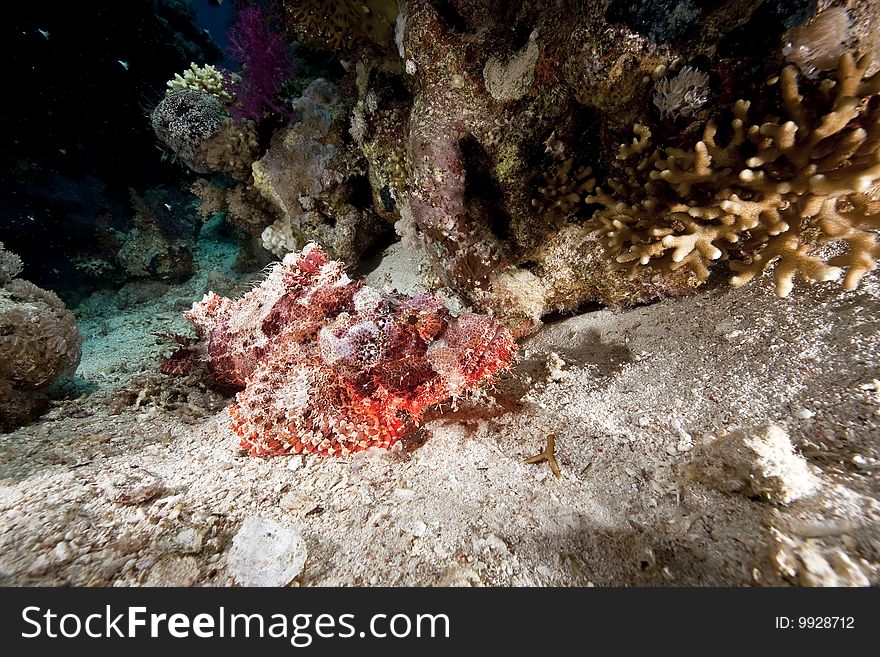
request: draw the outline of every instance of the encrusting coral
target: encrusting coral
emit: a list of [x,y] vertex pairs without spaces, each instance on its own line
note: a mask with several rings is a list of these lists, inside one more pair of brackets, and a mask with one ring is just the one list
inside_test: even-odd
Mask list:
[[[282,263],[274,265],[264,281],[237,301],[209,293],[185,315],[196,326],[210,373],[218,381],[243,387],[231,409],[232,428],[241,438],[241,446],[255,456],[316,451],[328,455],[343,455],[373,446],[387,448],[414,429],[426,408],[464,395],[493,380],[511,364],[516,346],[509,332],[489,316],[467,313],[454,318],[439,299],[426,293],[410,297],[387,290],[380,291],[347,277],[342,263],[332,260],[318,247],[311,243],[300,252],[288,254]],[[187,372],[197,353],[186,345],[173,355],[166,371]]]
[[[726,259],[736,275],[730,280],[735,287],[744,284],[766,269],[773,268],[778,296],[789,295],[796,274],[813,281],[837,280],[845,271],[844,287],[852,291],[865,273],[876,268],[880,250],[873,230],[880,228],[880,204],[869,195],[880,180],[880,73],[866,78],[869,61],[846,54],[840,58],[834,78],[804,85],[795,66],[787,66],[772,84],[779,89],[781,115],[770,114],[759,124],[750,114],[751,103],[741,100],[734,105],[727,144],[715,139],[720,131],[715,121],[707,121],[700,141],[691,149],[654,147],[649,129],[637,125],[638,138],[621,147],[618,157],[626,165],[621,175],[613,175],[586,200],[602,206],[586,224],[600,236],[610,256],[633,272],[646,265],[665,271],[688,267],[700,282],[707,280],[711,262]],[[826,261],[813,252],[816,244],[841,241],[847,249]]]
[[[9,430],[25,422],[45,404],[43,390],[63,374],[73,372],[78,366],[81,355],[82,337],[77,330],[74,317],[57,295],[22,279],[14,278],[20,268],[20,261],[0,244],[0,430]],[[4,263],[11,263],[12,267],[4,267]]]
[[237,122],[229,115],[224,105],[215,95],[190,88],[170,90],[151,113],[152,126],[157,135],[187,167],[198,173],[227,172],[240,179],[248,177],[259,146],[254,124],[250,121]]

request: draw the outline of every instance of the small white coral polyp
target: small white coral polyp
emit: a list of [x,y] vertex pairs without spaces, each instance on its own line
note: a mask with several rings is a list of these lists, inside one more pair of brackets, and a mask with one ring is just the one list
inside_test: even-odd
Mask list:
[[262,284],[235,302],[210,293],[186,314],[202,337],[210,371],[219,381],[244,386],[230,410],[233,429],[241,438],[241,446],[256,456],[308,452],[340,456],[374,446],[387,448],[416,427],[425,409],[493,382],[513,361],[516,345],[510,333],[494,319],[470,312],[454,318],[436,296],[424,293],[410,297],[386,290],[376,290],[346,276],[343,263],[331,260],[319,247],[311,244],[274,266]]
[[691,116],[707,102],[709,94],[709,78],[707,74],[689,66],[684,66],[674,77],[661,80],[656,84],[653,98],[653,102],[658,109],[662,118],[677,118],[681,116]]

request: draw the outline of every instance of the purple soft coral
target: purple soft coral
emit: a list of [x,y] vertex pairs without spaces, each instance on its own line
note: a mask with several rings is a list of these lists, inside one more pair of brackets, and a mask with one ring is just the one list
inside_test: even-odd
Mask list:
[[259,121],[265,113],[274,113],[287,118],[292,113],[278,102],[276,96],[283,82],[294,73],[294,68],[290,46],[282,35],[271,30],[259,7],[248,7],[240,11],[228,34],[229,46],[229,56],[242,63],[241,79],[232,83],[231,88],[236,100],[230,110],[236,120],[250,119]]

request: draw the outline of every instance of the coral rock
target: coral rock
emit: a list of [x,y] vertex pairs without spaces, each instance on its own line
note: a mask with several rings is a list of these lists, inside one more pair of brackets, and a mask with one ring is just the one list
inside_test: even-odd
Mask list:
[[278,587],[287,585],[302,572],[308,555],[307,546],[302,536],[293,530],[268,519],[257,516],[247,516],[232,541],[233,542],[226,561],[230,572],[239,584],[246,586]]
[[222,103],[213,95],[192,89],[186,88],[170,91],[151,112],[152,127],[157,135],[185,164],[195,171],[207,172],[197,155],[201,143],[219,132],[227,112]]
[[244,387],[230,411],[234,431],[242,437],[241,446],[254,455],[314,452],[338,456],[373,447],[388,447],[415,428],[424,410],[445,401],[455,399],[495,379],[512,361],[515,345],[510,333],[493,319],[477,314],[451,315],[439,299],[426,293],[408,297],[389,290],[381,291],[347,277],[342,263],[331,260],[321,249],[310,243],[300,252],[289,254],[282,263],[274,266],[263,283],[237,301],[209,293],[186,314],[200,334],[210,373],[219,381]]
[[[0,279],[0,430],[10,429],[27,421],[46,402],[41,392],[60,376],[74,371],[80,362],[82,337],[77,330],[74,317],[55,294],[22,279],[15,279],[5,283]],[[4,255],[11,261],[12,254],[0,249],[0,261]]]
[[739,492],[749,496],[756,496],[774,503],[788,504],[817,489],[817,481],[804,458],[795,452],[787,433],[778,425],[769,423],[758,427],[737,431],[722,437],[696,451],[692,464],[694,477],[699,480],[727,493]]
[[134,278],[153,278],[165,281],[182,281],[188,279],[192,272],[193,255],[188,240],[192,239],[196,227],[185,216],[173,211],[165,199],[171,198],[160,188],[155,188],[140,196],[132,189],[130,193],[134,212],[132,229],[120,237],[121,245],[116,254],[116,260],[127,275]]
[[[560,79],[571,62],[594,61],[595,56],[573,50],[577,42],[592,45],[608,29],[599,3],[582,3],[582,15],[554,16],[545,3],[498,3],[495,10],[467,11],[464,3],[455,3],[460,20],[429,0],[414,0],[405,4],[401,45],[413,83],[413,98],[405,141],[406,184],[394,190],[400,217],[397,227],[409,245],[422,243],[443,283],[474,307],[489,310],[519,336],[535,328],[547,313],[571,311],[593,302],[628,305],[693,290],[688,278],[680,273],[662,272],[627,280],[625,272],[615,271],[603,253],[603,246],[577,217],[588,210],[585,200],[595,185],[589,163],[602,173],[592,154],[598,150],[604,128],[595,111],[584,109],[602,96],[614,123],[642,106],[632,89],[660,63],[647,50],[638,62],[627,51],[614,56],[639,68],[613,74],[614,96],[585,81],[585,72],[578,70],[567,90]],[[536,167],[550,160],[551,167],[535,199]],[[595,67],[611,80],[614,60],[603,58]],[[559,28],[570,20],[579,24],[575,31]],[[565,275],[558,275],[558,263],[565,263]],[[394,148],[392,134],[386,148]]]
[[336,85],[318,77],[312,81],[292,106],[301,114],[301,119],[276,133],[267,153],[252,165],[254,186],[277,212],[283,216],[262,231],[263,246],[278,257],[302,247],[306,242],[315,241],[324,245],[333,256],[354,264],[363,252],[383,230],[382,222],[371,209],[354,207],[359,187],[366,187],[365,162],[353,151],[341,148],[338,142],[338,133],[348,122],[333,119],[340,98]]

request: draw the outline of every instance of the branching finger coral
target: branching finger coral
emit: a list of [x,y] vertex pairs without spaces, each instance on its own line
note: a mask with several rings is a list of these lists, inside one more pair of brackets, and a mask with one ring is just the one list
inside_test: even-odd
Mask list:
[[167,93],[181,89],[191,89],[212,95],[222,102],[229,102],[232,98],[225,89],[223,73],[212,65],[199,66],[193,62],[182,74],[176,73],[172,79],[167,82]]
[[556,171],[551,175],[545,175],[546,185],[538,188],[541,198],[532,199],[532,205],[542,213],[556,214],[565,217],[576,212],[587,194],[595,189],[596,179],[591,176],[593,170],[589,167],[579,167],[572,172],[573,160],[569,158],[560,164]]
[[[495,379],[512,361],[515,345],[509,332],[490,317],[469,313],[454,318],[438,298],[426,293],[411,297],[375,289],[347,277],[342,263],[332,260],[318,247],[311,243],[273,267],[264,282],[237,301],[209,293],[186,314],[202,338],[201,346],[210,372],[219,381],[244,387],[230,411],[233,429],[241,438],[241,445],[255,456],[316,451],[328,455],[343,455],[373,446],[389,447],[416,426],[425,409],[448,400],[454,400]],[[172,356],[176,369],[187,358],[189,348]]]
[[[865,77],[869,61],[846,54],[839,61],[834,79],[803,85],[794,66],[785,67],[778,79],[780,116],[767,116],[764,122],[755,122],[750,115],[750,103],[740,100],[733,107],[728,139],[724,146],[716,139],[720,131],[714,120],[706,123],[702,137],[691,149],[653,147],[647,127],[637,126],[638,139],[620,148],[619,159],[624,162],[623,175],[613,176],[587,200],[602,205],[588,223],[617,263],[630,267],[631,272],[646,265],[667,270],[689,267],[700,283],[707,278],[712,261],[728,259],[735,274],[732,285],[743,285],[767,268],[773,268],[778,296],[789,295],[796,274],[813,281],[837,280],[844,272],[845,289],[855,289],[864,273],[875,269],[880,251],[873,230],[879,227],[878,204],[867,195],[880,181],[880,75]],[[816,244],[841,241],[848,251],[826,262],[814,252]]]

